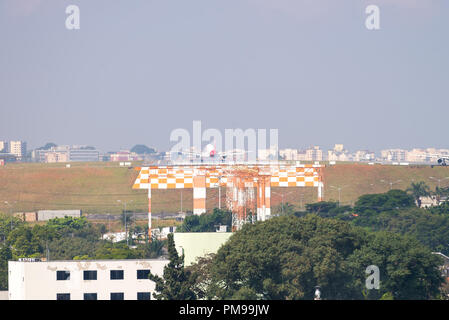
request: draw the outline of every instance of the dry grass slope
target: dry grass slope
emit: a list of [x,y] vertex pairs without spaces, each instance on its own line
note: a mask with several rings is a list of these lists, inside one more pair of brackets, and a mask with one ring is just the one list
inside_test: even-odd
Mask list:
[[[0,212],[12,212],[31,211],[45,209],[81,209],[86,213],[119,213],[124,206],[116,200],[126,201],[128,209],[138,212],[147,212],[147,199],[145,190],[132,190],[131,186],[137,176],[138,172],[131,168],[120,167],[113,163],[73,163],[70,169],[60,164],[9,164],[4,167],[0,167]],[[341,201],[345,204],[353,204],[359,196],[368,193],[377,193],[389,190],[389,184],[380,181],[402,181],[393,185],[394,188],[406,189],[413,181],[425,181],[433,190],[438,183],[428,177],[443,178],[449,176],[449,168],[424,166],[418,167],[376,165],[372,166],[360,164],[339,164],[326,167],[324,171],[325,187],[324,194],[326,200],[338,200],[338,192],[336,188],[341,187]],[[182,197],[182,210],[192,210],[192,190],[153,190],[152,205],[154,212],[176,212],[181,210],[181,195]],[[280,194],[284,194],[284,201],[291,203],[298,208],[303,207],[305,203],[316,202],[317,192],[315,188],[272,188],[272,206],[279,204],[282,198]],[[218,206],[218,189],[207,189],[207,208],[211,209]],[[12,208],[5,204],[4,200],[12,204]],[[222,194],[222,204],[224,204],[224,188]]]

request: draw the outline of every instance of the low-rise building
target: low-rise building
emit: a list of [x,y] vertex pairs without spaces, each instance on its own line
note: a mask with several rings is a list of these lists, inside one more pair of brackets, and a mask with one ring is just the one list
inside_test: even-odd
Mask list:
[[67,152],[61,152],[55,151],[53,152],[47,152],[45,155],[45,162],[48,163],[53,163],[68,162],[69,160],[69,156]]
[[9,300],[150,300],[155,289],[155,284],[148,279],[149,272],[162,277],[164,267],[170,261],[162,259],[120,260],[79,260],[57,261],[36,261],[29,259],[25,261],[8,261],[8,276]]
[[118,151],[120,152],[111,153],[109,154],[109,158],[111,162],[123,162],[138,161],[143,159],[144,158],[135,153],[128,151]]
[[37,213],[37,220],[40,221],[47,221],[51,219],[58,218],[70,217],[77,218],[81,217],[83,211],[79,210],[39,210]]
[[69,153],[68,157],[70,162],[98,162],[100,158],[100,152],[94,148],[93,147],[85,146],[74,146],[69,149]]
[[174,232],[174,238],[175,246],[179,254],[185,254],[185,266],[188,266],[196,262],[197,259],[211,253],[216,253],[223,244],[232,236],[233,232],[194,232],[186,233]]

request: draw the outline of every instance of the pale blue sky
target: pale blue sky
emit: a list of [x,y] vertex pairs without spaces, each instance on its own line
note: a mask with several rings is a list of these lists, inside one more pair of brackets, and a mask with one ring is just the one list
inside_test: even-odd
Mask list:
[[[30,147],[38,147],[50,141],[60,144],[91,144],[105,151],[131,147],[138,142],[161,149],[168,149],[170,132],[177,127],[191,130],[193,120],[201,120],[204,128],[279,128],[279,147],[331,146],[335,143],[344,143],[349,149],[369,149],[377,151],[383,148],[437,147],[448,148],[449,128],[449,1],[443,0],[183,0],[0,0],[0,140],[19,139],[27,141]],[[365,27],[365,6],[376,3],[381,8],[381,31],[368,31]],[[70,4],[79,5],[81,12],[81,30],[72,32],[65,28],[65,7]]]

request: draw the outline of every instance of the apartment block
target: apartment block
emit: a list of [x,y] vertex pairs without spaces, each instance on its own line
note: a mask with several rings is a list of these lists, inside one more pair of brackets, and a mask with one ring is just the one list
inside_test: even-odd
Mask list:
[[150,300],[155,289],[155,284],[147,278],[150,272],[157,275],[162,276],[164,267],[170,261],[161,259],[117,260],[81,260],[59,261],[40,261],[32,259],[24,259],[24,261],[8,261],[8,276],[9,300]]
[[16,156],[18,160],[21,160],[26,157],[27,146],[25,141],[10,141],[9,144],[9,153],[10,153]]

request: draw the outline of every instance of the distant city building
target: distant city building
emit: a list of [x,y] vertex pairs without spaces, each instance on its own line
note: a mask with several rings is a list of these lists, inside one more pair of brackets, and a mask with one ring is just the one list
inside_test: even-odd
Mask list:
[[416,148],[406,152],[407,153],[406,158],[408,162],[420,163],[424,163],[437,162],[438,159],[442,156],[449,156],[449,150],[447,149],[437,149],[433,148],[421,149]]
[[26,142],[22,141],[10,141],[9,144],[9,153],[10,153],[16,156],[18,160],[23,160],[26,156],[27,149],[27,145]]
[[334,149],[332,149],[336,152],[343,153],[345,152],[344,145],[342,144],[335,144]]
[[56,162],[96,162],[100,160],[100,155],[99,151],[92,147],[84,146],[71,146],[63,145],[61,146],[53,147],[47,150],[39,150],[37,149],[32,152],[32,157],[35,162],[55,163]]
[[33,161],[35,162],[44,163],[46,160],[46,154],[50,151],[46,150],[40,150],[36,149],[32,151],[31,156]]
[[17,156],[10,153],[0,153],[0,161],[1,159],[4,163],[9,162],[15,162],[17,160]]
[[119,162],[134,161],[138,161],[143,159],[143,155],[142,157],[135,153],[133,153],[129,151],[118,151],[120,152],[110,153],[109,155],[110,161],[113,162]]
[[58,261],[40,261],[32,259],[24,259],[24,261],[8,261],[8,278],[9,300],[150,300],[155,289],[155,283],[148,279],[149,272],[162,277],[164,267],[170,261],[165,259],[117,260],[80,260]]
[[67,152],[61,151],[52,151],[45,153],[45,162],[48,163],[54,163],[65,162],[69,162],[69,156]]
[[352,157],[347,150],[344,149],[344,145],[342,144],[335,144],[333,150],[328,150],[328,160],[331,161],[351,161],[352,159]]
[[381,156],[382,160],[387,161],[395,162],[399,162],[406,161],[406,159],[407,151],[402,149],[387,149],[381,151]]
[[69,149],[69,155],[68,157],[70,162],[95,162],[99,161],[99,151],[92,147],[80,146],[74,146]]
[[[272,160],[277,160],[278,158],[278,152],[277,148],[273,146],[269,149],[258,149],[257,152],[257,160],[263,160],[261,161],[267,160],[265,161]],[[239,160],[239,159],[248,157],[248,155],[245,155],[245,150],[241,150],[237,149],[234,150],[237,154],[240,153],[239,155],[233,157],[238,158],[235,160]]]
[[323,152],[318,145],[313,147],[306,150],[306,161],[320,161],[324,160],[323,157]]
[[0,141],[0,153],[9,153],[9,149],[8,142],[4,141]]
[[298,150],[296,149],[283,149],[279,151],[280,157],[285,160],[292,161],[299,160],[298,157]]
[[358,150],[360,151],[356,151],[353,156],[353,161],[359,162],[366,161],[374,161],[375,159],[375,153],[367,150]]

